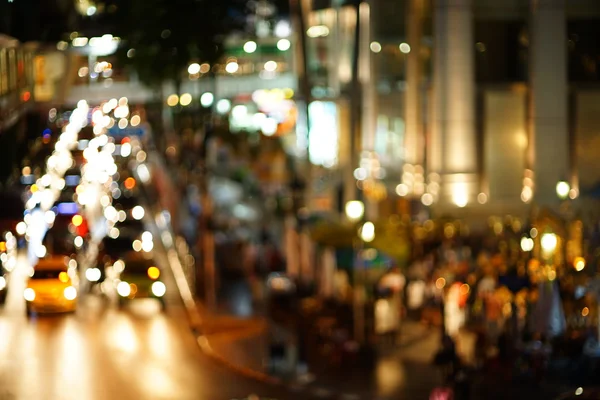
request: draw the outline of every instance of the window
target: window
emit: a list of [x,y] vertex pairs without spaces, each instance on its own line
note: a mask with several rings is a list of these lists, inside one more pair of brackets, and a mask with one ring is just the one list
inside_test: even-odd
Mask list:
[[599,69],[600,57],[600,43],[598,39],[600,36],[600,24],[598,20],[576,20],[568,22],[568,76],[570,81],[596,81],[600,80],[600,73]]
[[1,49],[0,52],[0,95],[5,94],[8,90],[8,74],[7,57],[7,53],[6,49]]
[[475,24],[475,43],[473,43],[475,54],[476,78],[477,82],[488,82],[493,83],[523,81],[528,80],[528,63],[527,59],[529,42],[526,21],[477,20]]

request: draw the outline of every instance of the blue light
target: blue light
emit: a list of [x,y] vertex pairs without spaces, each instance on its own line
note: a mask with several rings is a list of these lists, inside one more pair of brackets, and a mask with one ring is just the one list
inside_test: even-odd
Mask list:
[[66,186],[71,187],[77,186],[79,184],[80,180],[80,176],[74,175],[67,175],[66,177],[65,175],[65,180]]
[[51,135],[52,132],[51,131],[49,128],[46,128],[43,132],[43,136],[49,135],[47,136]]
[[58,214],[65,215],[73,215],[77,213],[78,212],[78,208],[77,204],[73,202],[68,202],[70,203],[58,203],[57,208]]

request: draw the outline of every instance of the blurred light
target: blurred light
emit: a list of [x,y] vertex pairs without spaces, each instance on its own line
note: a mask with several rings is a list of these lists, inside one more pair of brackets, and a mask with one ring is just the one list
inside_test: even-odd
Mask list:
[[142,249],[144,252],[148,252],[152,251],[153,247],[153,242],[151,241],[143,241],[142,244]]
[[35,297],[36,297],[35,292],[32,288],[26,288],[24,291],[23,295],[25,300],[30,302],[34,301]]
[[248,112],[248,110],[247,106],[243,105],[235,105],[231,111],[231,114],[234,119],[242,119],[246,117]]
[[114,262],[113,266],[114,270],[118,273],[122,272],[124,270],[125,266],[124,262],[122,260],[118,260]]
[[524,236],[521,240],[520,244],[521,248],[524,252],[529,252],[533,249],[534,245],[534,243],[533,239],[525,237]]
[[204,63],[200,65],[200,72],[203,73],[208,73],[210,70],[210,64],[206,63]]
[[59,41],[57,44],[57,50],[62,51],[67,50],[68,46],[68,43],[65,41]]
[[127,217],[127,215],[125,211],[123,210],[119,210],[118,213],[118,221],[121,222],[125,221]]
[[217,106],[216,106],[218,114],[227,114],[231,108],[231,101],[230,101],[226,99],[222,99],[218,101],[217,102]]
[[188,93],[183,93],[185,94],[182,94],[179,100],[180,104],[183,106],[188,106],[192,101],[192,95]]
[[252,41],[247,41],[243,46],[243,50],[247,53],[253,53],[256,51],[257,47],[257,46],[256,42]]
[[155,266],[151,266],[147,271],[147,274],[149,278],[154,280],[159,278],[160,274],[160,270],[156,267]]
[[166,292],[166,288],[165,284],[159,281],[155,282],[154,282],[151,287],[152,291],[153,294],[158,297],[162,297]]
[[109,206],[111,201],[109,196],[107,195],[103,195],[100,200],[100,204],[104,207],[105,207]]
[[429,193],[424,193],[421,197],[421,201],[423,205],[427,206],[431,206],[433,203],[433,199],[434,201],[433,195]]
[[281,20],[276,23],[276,24],[274,28],[274,35],[277,37],[282,38],[289,37],[291,34],[291,27],[289,22],[285,20]]
[[146,160],[147,154],[142,150],[143,151],[138,151],[136,155],[136,161],[138,161],[140,163],[144,162]]
[[120,233],[119,229],[115,227],[112,227],[109,232],[108,235],[110,238],[115,239],[119,237]]
[[92,16],[96,13],[97,9],[95,6],[92,5],[88,7],[86,12],[87,16]]
[[77,248],[81,248],[83,245],[83,238],[80,236],[76,236],[74,240],[74,244]]
[[67,283],[69,280],[69,274],[68,276],[67,272],[61,271],[63,272],[60,272],[58,277],[59,281],[63,283]]
[[149,231],[145,231],[141,236],[142,241],[151,241],[153,240],[153,236],[152,235]]
[[261,129],[262,133],[266,136],[270,136],[274,135],[277,131],[278,127],[278,121],[272,118],[265,118],[261,125]]
[[136,115],[132,116],[130,121],[131,125],[132,126],[134,127],[139,125],[141,121],[141,119],[139,115]]
[[589,315],[589,309],[588,307],[584,307],[581,312],[581,314],[584,318],[585,317]]
[[226,72],[232,74],[238,71],[239,67],[238,63],[233,61],[227,64],[225,68]]
[[197,63],[193,63],[189,65],[188,69],[188,73],[194,75],[199,73],[200,71],[200,65]]
[[172,107],[176,106],[179,102],[179,96],[175,94],[171,94],[173,95],[168,96],[167,100],[167,104]]
[[17,234],[22,235],[24,235],[27,229],[27,226],[25,222],[21,221],[16,226],[16,230]]
[[573,200],[577,198],[579,196],[579,192],[578,190],[573,188],[574,189],[570,189],[569,194],[569,198]]
[[80,215],[74,215],[72,219],[72,222],[74,226],[79,227],[83,222],[83,217]]
[[134,207],[131,212],[133,218],[137,220],[141,220],[144,216],[145,215],[145,211],[143,207],[139,205],[138,205]]
[[210,92],[206,92],[202,94],[200,98],[200,102],[203,107],[211,107],[214,101],[214,95]]
[[113,221],[117,219],[118,217],[118,213],[116,209],[112,206],[109,206],[105,208],[104,213],[104,217],[109,221]]
[[362,218],[364,214],[364,203],[357,200],[348,201],[345,206],[345,211],[346,215],[349,219],[354,221]]
[[136,239],[137,240],[134,240],[132,244],[132,248],[137,252],[141,251],[142,249],[142,243],[141,241]]
[[470,290],[470,286],[467,284],[465,283],[461,285],[459,290],[461,295],[466,295],[468,294]]
[[146,165],[144,164],[140,164],[137,168],[137,173],[139,177],[143,183],[148,183],[150,180],[150,173]]
[[121,129],[123,129],[127,128],[128,124],[128,120],[125,118],[121,118],[118,123],[118,127]]
[[6,279],[4,277],[0,277],[0,290],[3,290],[6,286]]
[[555,234],[551,233],[544,233],[541,238],[540,242],[543,250],[548,253],[552,253],[556,248],[557,244],[557,237]]
[[570,191],[570,187],[568,183],[564,181],[561,181],[557,183],[556,188],[556,192],[559,198],[564,199],[568,197]]
[[135,51],[136,53],[135,49],[132,48],[127,51],[127,57],[129,58],[133,58],[135,55]]
[[40,258],[44,258],[46,255],[46,248],[44,245],[40,245],[36,247],[35,252],[36,257]]
[[89,71],[89,68],[87,67],[81,67],[78,72],[78,76],[80,77],[84,77],[88,75]]
[[411,46],[406,43],[401,43],[399,46],[400,51],[405,54],[408,54],[411,50]]
[[577,272],[578,271],[582,271],[585,267],[586,263],[585,264],[585,259],[582,257],[576,257],[574,261],[574,266]]
[[277,67],[277,63],[276,62],[271,60],[272,61],[269,61],[265,62],[264,67],[265,70],[271,72],[276,71]]
[[444,288],[446,284],[446,280],[442,277],[441,277],[437,279],[435,283],[437,289],[442,289]]
[[308,29],[307,31],[307,35],[312,38],[320,37],[324,37],[328,35],[329,35],[329,29],[327,26],[321,25],[316,25],[318,26],[313,26]]
[[56,214],[53,211],[49,210],[48,212],[47,210],[44,216],[44,221],[47,223],[45,224],[51,225],[54,223]]
[[468,203],[468,194],[466,184],[462,183],[463,184],[459,183],[454,186],[452,190],[452,200],[455,205],[461,208],[465,207]]
[[117,292],[120,296],[125,297],[129,296],[131,292],[131,288],[129,284],[130,283],[124,282],[126,281],[122,281],[118,283],[117,288]]
[[131,153],[132,148],[130,143],[127,142],[122,144],[120,149],[120,153],[122,157],[128,157]]
[[100,269],[96,268],[88,268],[85,273],[87,280],[91,282],[95,282],[99,281],[101,277],[101,273]]
[[281,51],[287,51],[291,46],[291,42],[287,39],[280,39],[277,43],[277,48]]
[[129,114],[129,108],[126,103],[122,105],[119,105],[114,111],[114,116],[117,118],[126,118]]
[[533,191],[531,187],[529,186],[524,186],[521,193],[521,200],[526,203],[527,203],[532,199],[533,195]]
[[363,168],[356,168],[353,173],[354,178],[360,181],[365,180],[367,177],[367,171]]
[[136,186],[136,182],[134,178],[130,177],[124,181],[124,185],[126,189],[131,190]]
[[409,189],[407,185],[403,183],[396,185],[396,191],[397,195],[403,197],[409,194]]
[[479,203],[479,204],[483,204],[487,203],[488,197],[486,193],[485,193],[482,192],[478,194],[477,199]]
[[375,227],[373,223],[371,222],[365,222],[360,230],[360,235],[361,239],[365,242],[372,242],[375,238]]
[[370,47],[370,48],[372,52],[377,53],[381,52],[382,48],[381,44],[379,42],[373,41],[375,42],[371,42]]
[[73,38],[72,45],[75,47],[82,47],[87,45],[88,43],[88,38],[86,37],[78,37],[74,39]]

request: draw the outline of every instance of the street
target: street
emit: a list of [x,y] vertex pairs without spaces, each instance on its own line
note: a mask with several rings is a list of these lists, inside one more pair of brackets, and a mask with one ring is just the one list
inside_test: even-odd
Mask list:
[[[283,390],[245,379],[204,357],[188,327],[184,310],[173,291],[169,292],[167,314],[160,314],[158,305],[151,301],[134,303],[129,310],[120,311],[96,297],[86,297],[75,314],[26,318],[22,296],[25,272],[28,267],[26,257],[20,256],[17,268],[11,277],[9,296],[0,317],[0,399],[113,399],[126,398],[149,399],[222,399],[243,398],[253,393],[285,399],[295,398]],[[164,257],[158,259],[164,262]]]

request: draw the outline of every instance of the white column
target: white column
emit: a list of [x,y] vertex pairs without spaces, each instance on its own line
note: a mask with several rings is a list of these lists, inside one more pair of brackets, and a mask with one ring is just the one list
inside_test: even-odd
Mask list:
[[530,84],[532,95],[531,125],[533,132],[533,148],[535,152],[533,166],[535,177],[534,199],[539,206],[557,204],[556,183],[569,178],[569,148],[567,95],[567,60],[566,56],[567,38],[565,7],[565,0],[532,0],[531,7],[530,38]]
[[471,0],[436,0],[434,14],[435,47],[434,62],[434,103],[430,167],[432,172],[440,172],[442,176],[442,202],[449,202],[462,206],[473,202],[477,192],[477,169],[475,123],[475,95],[473,17]]
[[420,164],[424,161],[422,151],[424,142],[421,119],[422,117],[420,89],[421,83],[422,71],[421,54],[420,56],[421,47],[423,15],[423,0],[411,0],[408,5],[407,20],[407,42],[410,47],[410,51],[407,56],[407,66],[406,79],[407,83],[405,97],[405,114],[406,128],[405,151],[406,162],[409,164]]

